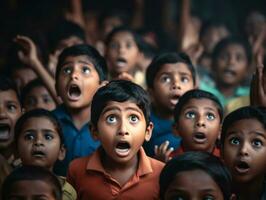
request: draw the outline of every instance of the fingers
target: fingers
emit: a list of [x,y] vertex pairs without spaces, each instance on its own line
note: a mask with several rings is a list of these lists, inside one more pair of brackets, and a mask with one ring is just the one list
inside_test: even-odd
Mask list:
[[165,141],[165,142],[160,145],[161,146],[155,145],[154,152],[155,150],[155,157],[159,160],[164,161],[162,162],[167,162],[170,158],[170,154],[175,150],[171,147],[172,148],[168,148],[170,143],[168,142],[170,141]]

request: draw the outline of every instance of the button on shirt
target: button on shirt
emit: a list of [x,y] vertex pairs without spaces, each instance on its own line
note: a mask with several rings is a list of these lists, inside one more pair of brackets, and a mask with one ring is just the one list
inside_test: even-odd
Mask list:
[[61,127],[63,131],[64,139],[64,143],[66,147],[67,150],[65,159],[62,161],[58,161],[56,164],[54,169],[55,173],[62,176],[66,176],[67,169],[69,164],[73,159],[81,157],[90,155],[92,153],[99,147],[100,143],[100,142],[93,139],[89,130],[89,122],[87,123],[79,130],[76,128],[71,117],[67,112],[65,106],[61,105],[52,112],[56,116],[60,123]]

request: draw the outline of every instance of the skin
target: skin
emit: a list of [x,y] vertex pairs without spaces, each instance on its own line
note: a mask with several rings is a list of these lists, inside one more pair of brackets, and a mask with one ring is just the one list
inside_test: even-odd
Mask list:
[[[266,152],[266,131],[262,124],[258,120],[254,119],[245,119],[234,122],[229,128],[226,133],[222,154],[224,161],[230,170],[232,174],[233,180],[236,184],[245,185],[246,188],[251,188],[253,184],[259,189],[263,185],[263,181],[265,172],[266,164],[265,158]],[[244,170],[238,165],[241,161],[245,163],[249,166],[247,170]],[[257,192],[251,194],[261,194]]]
[[245,52],[244,47],[238,44],[230,44],[224,49],[223,49],[215,62],[216,70],[216,75],[215,73],[216,78],[217,86],[225,96],[229,96],[232,95],[236,87],[238,87],[244,79],[245,79],[248,68],[248,63],[247,56]]
[[44,86],[37,86],[39,87],[34,87],[28,94],[25,98],[25,100],[24,107],[26,111],[29,111],[33,109],[40,108],[46,109],[51,111],[55,109],[56,107],[56,105],[54,101],[47,90]]
[[32,69],[28,68],[25,67],[25,68],[18,69],[13,72],[12,77],[12,78],[15,82],[20,92],[24,86],[31,81],[37,78],[38,78],[36,74]]
[[167,200],[172,200],[176,199],[181,200],[223,200],[223,194],[221,190],[217,184],[212,178],[212,177],[205,172],[201,170],[194,170],[190,171],[187,171],[179,172],[176,176],[175,178],[169,186],[165,194],[164,199]]
[[[46,168],[52,171],[54,163],[58,160],[63,160],[65,156],[65,148],[61,144],[60,138],[58,134],[57,129],[53,123],[49,119],[45,117],[33,117],[26,120],[22,127],[18,138],[17,145],[17,150],[20,157],[23,165],[32,165],[41,166]],[[36,152],[42,151],[42,156],[38,153],[36,156]]]
[[182,63],[175,63],[173,64],[164,64],[158,72],[155,77],[154,81],[153,88],[149,88],[149,92],[152,98],[152,102],[154,106],[156,114],[164,119],[173,119],[173,112],[174,108],[178,101],[179,97],[183,95],[187,91],[195,88],[193,80],[192,75],[186,64]]
[[[126,183],[136,172],[138,163],[138,158],[137,154],[142,145],[144,141],[148,141],[150,139],[153,127],[152,123],[147,124],[143,113],[141,109],[135,103],[130,101],[120,102],[110,101],[103,110],[97,124],[97,128],[95,127],[92,128],[92,133],[96,139],[100,140],[105,153],[104,153],[102,162],[105,169],[108,172],[122,185]],[[129,147],[126,153],[121,153],[116,145],[122,141],[128,142]]]
[[[215,143],[220,133],[221,120],[218,111],[217,106],[212,100],[206,99],[190,99],[184,106],[181,111],[180,116],[178,122],[175,126],[174,132],[182,138],[182,144],[185,151],[206,151],[211,153],[215,147]],[[197,138],[197,133],[204,135],[205,139],[203,140]]]
[[[14,137],[14,127],[17,120],[20,116],[22,111],[21,110],[20,102],[19,101],[15,91],[10,89],[5,91],[0,91],[0,126],[7,126],[10,128],[6,131],[8,131],[8,135],[9,136],[4,139],[0,136],[3,139],[0,139],[0,153],[5,156],[3,157],[9,158],[9,157],[13,152],[12,145]],[[1,129],[0,134],[2,134],[1,131],[6,132]]]
[[[100,79],[98,74],[94,66],[90,61],[90,59],[86,56],[70,56],[65,59],[58,78],[56,87],[58,95],[62,98],[64,104],[70,113],[74,121],[75,126],[79,129],[86,123],[90,120],[90,109],[91,103],[93,96],[97,90],[100,86]],[[71,85],[76,85],[80,89],[80,93],[79,97],[74,100],[70,98],[69,93],[69,89]]]
[[[113,79],[114,78],[118,77],[122,72],[130,73],[129,74],[133,75],[136,69],[138,59],[140,55],[140,53],[134,38],[132,34],[128,32],[119,32],[114,35],[109,44],[107,47],[106,53],[106,57],[108,64],[109,69],[108,69]],[[120,65],[118,61],[116,60],[120,58],[123,58],[126,62]]]
[[15,182],[12,186],[11,192],[9,195],[9,199],[12,200],[33,200],[37,199],[48,200],[56,200],[56,199],[53,193],[53,188],[51,188],[50,184],[44,181],[40,180],[22,180]]

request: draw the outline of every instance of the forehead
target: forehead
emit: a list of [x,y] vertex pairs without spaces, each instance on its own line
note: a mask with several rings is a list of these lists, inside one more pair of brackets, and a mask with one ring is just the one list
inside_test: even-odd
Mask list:
[[226,133],[233,131],[240,132],[244,131],[247,132],[252,132],[256,133],[257,132],[264,133],[265,137],[266,135],[266,130],[262,123],[258,120],[254,118],[249,118],[251,119],[243,119],[236,121],[230,125],[231,126],[227,129]]
[[234,43],[230,43],[232,44],[228,44],[222,51],[222,53],[226,53],[224,52],[231,53],[240,53],[246,55],[244,46],[240,44]]
[[80,62],[89,64],[93,66],[94,66],[92,58],[88,57],[90,56],[84,55],[81,55],[77,56],[67,56],[64,60],[63,65],[69,63],[75,63]]
[[32,87],[28,93],[31,94],[32,93],[37,96],[41,95],[41,93],[48,93],[48,91],[45,86],[41,85],[36,86]]
[[42,116],[38,117],[31,117],[27,119],[24,122],[21,128],[24,129],[30,128],[33,129],[43,128],[48,129],[52,129],[50,128],[54,129],[56,128],[54,122],[53,124],[52,120],[45,116]]
[[141,113],[142,114],[143,114],[142,110],[139,108],[137,104],[133,101],[128,100],[128,101],[121,102],[113,101],[109,101],[106,105],[102,112],[103,113],[111,111],[117,111],[121,112],[128,111],[136,111]]
[[192,74],[187,64],[180,62],[176,62],[178,63],[166,63],[160,66],[160,68],[157,74],[159,75],[165,73],[173,73],[171,74],[178,73],[184,73],[189,75],[192,76]]
[[205,98],[195,99],[197,98],[191,98],[193,99],[189,99],[186,104],[185,103],[182,109],[183,110],[190,107],[199,108],[204,108],[211,109],[218,112],[218,108],[217,104],[213,101],[209,99]]
[[112,41],[131,41],[135,42],[135,39],[132,33],[128,31],[118,31],[120,32],[116,32],[113,36],[111,40]]
[[10,101],[10,100],[19,102],[17,94],[13,89],[8,89],[10,90],[6,90],[4,91],[0,90],[0,102],[3,101]]

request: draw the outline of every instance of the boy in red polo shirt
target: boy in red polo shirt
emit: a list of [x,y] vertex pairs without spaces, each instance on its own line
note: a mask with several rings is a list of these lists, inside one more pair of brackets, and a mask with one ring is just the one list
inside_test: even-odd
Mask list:
[[142,147],[143,142],[149,140],[151,136],[153,125],[149,120],[150,114],[150,103],[147,93],[139,86],[131,82],[122,80],[111,81],[111,82],[98,90],[93,98],[91,109],[91,131],[94,138],[100,140],[101,144],[97,151],[90,156],[74,160],[70,165],[68,172],[67,180],[71,183],[78,193],[78,199],[108,200],[109,199],[137,199],[135,200],[159,199],[159,175],[164,164],[147,156]]

